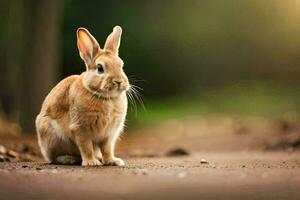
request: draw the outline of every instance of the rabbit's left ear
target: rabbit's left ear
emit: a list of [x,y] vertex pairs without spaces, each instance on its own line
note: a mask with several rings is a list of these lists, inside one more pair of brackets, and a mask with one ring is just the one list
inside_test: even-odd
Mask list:
[[78,28],[77,33],[77,45],[79,50],[80,56],[83,59],[87,66],[89,66],[97,53],[100,51],[100,47],[96,39],[91,35],[87,29],[83,28]]
[[119,26],[115,26],[113,29],[113,31],[108,37],[106,40],[105,44],[104,49],[111,51],[113,54],[118,55],[118,54],[120,43],[122,31],[122,28]]

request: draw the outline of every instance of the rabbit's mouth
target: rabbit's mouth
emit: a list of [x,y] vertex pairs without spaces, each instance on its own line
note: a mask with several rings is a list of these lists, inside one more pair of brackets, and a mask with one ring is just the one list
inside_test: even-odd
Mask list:
[[117,92],[117,90],[111,87],[107,87],[107,86],[103,88],[100,88],[96,86],[92,85],[87,85],[84,81],[83,84],[84,88],[95,96],[100,99],[104,99],[106,100],[110,99],[115,98],[120,95],[120,92]]
[[115,92],[111,91],[109,92],[105,92],[91,91],[93,94],[95,96],[100,99],[107,100],[118,98],[122,92]]
[[114,86],[114,87],[105,88],[105,89],[97,91],[94,92],[94,94],[101,98],[107,99],[111,99],[118,98],[122,93],[127,91],[128,90],[130,89],[126,87],[118,87]]
[[119,97],[124,91],[125,90],[119,91],[121,90],[111,90],[113,91],[99,93],[100,98],[109,99],[114,99]]
[[123,85],[118,87],[117,86],[117,90],[121,93],[125,91],[125,92],[129,91],[130,87],[129,85]]
[[84,84],[85,88],[89,91],[95,96],[102,99],[112,99],[117,98],[124,92],[129,91],[130,87],[129,84],[123,83],[125,84],[117,84],[107,83],[105,84],[99,85],[95,85],[89,84],[91,85]]
[[108,91],[108,95],[109,94],[112,96],[117,96],[124,92],[125,92],[129,90],[129,87],[123,86],[115,86],[110,90]]

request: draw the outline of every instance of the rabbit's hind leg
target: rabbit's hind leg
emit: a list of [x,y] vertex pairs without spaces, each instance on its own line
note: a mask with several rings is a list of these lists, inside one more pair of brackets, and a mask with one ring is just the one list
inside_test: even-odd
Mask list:
[[80,156],[68,155],[59,155],[61,156],[57,156],[53,162],[52,163],[52,164],[56,164],[71,165],[76,165],[81,164],[82,160]]
[[38,137],[38,141],[42,154],[46,161],[51,163],[64,164],[75,164],[80,163],[80,159],[81,160],[79,151],[75,144],[63,133],[61,128],[58,123],[54,120],[46,116],[38,116],[36,120],[36,126]]

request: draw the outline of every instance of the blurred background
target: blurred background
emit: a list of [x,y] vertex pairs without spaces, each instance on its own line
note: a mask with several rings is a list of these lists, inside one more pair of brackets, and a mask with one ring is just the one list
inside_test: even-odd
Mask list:
[[[300,92],[299,88],[300,78],[300,2],[293,0],[225,0],[196,0],[182,1],[178,0],[160,1],[156,0],[146,1],[133,0],[125,1],[115,0],[107,1],[91,0],[87,1],[73,0],[8,0],[0,2],[0,59],[0,109],[1,117],[0,132],[10,132],[34,133],[34,120],[39,111],[43,100],[52,87],[65,77],[72,74],[79,74],[86,69],[79,56],[76,44],[76,29],[81,26],[88,28],[102,46],[107,36],[115,25],[120,25],[123,29],[120,51],[120,56],[125,62],[125,71],[132,83],[144,89],[140,91],[145,107],[137,102],[137,106],[131,105],[129,111],[128,127],[131,128],[158,124],[164,121],[188,119],[194,117],[206,118],[210,116],[219,116],[239,118],[250,117],[259,117],[275,119],[283,117],[297,121],[300,110]],[[181,130],[180,121],[175,121],[175,130]]]

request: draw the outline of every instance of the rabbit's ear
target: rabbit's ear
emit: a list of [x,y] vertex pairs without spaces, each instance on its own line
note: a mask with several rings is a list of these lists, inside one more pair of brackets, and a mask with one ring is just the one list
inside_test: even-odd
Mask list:
[[121,36],[122,32],[122,28],[120,26],[116,26],[113,28],[113,32],[110,34],[106,40],[105,44],[104,49],[109,50],[113,53],[117,55],[118,55],[118,51],[119,49]]
[[83,28],[78,28],[77,33],[77,45],[79,50],[80,56],[84,61],[87,66],[89,66],[91,63],[95,55],[100,51],[100,47],[96,39],[91,35],[87,29]]

